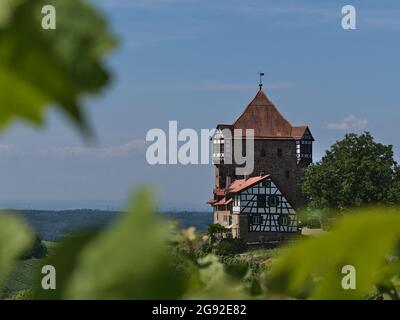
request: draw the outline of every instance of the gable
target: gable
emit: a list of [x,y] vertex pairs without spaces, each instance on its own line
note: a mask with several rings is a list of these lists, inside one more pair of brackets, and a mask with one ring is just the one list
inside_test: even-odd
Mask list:
[[298,228],[298,221],[295,209],[293,207],[272,180],[269,178],[233,195],[233,213],[248,215],[249,224],[248,229],[249,232],[297,232]]
[[306,127],[306,129],[301,139],[304,140],[309,140],[314,141],[314,139],[308,127]]

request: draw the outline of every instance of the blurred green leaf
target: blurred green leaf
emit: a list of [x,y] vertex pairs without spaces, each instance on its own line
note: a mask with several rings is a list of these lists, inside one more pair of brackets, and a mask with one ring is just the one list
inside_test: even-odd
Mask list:
[[[97,234],[95,231],[90,231],[83,233],[74,235],[67,238],[57,245],[52,254],[40,264],[40,268],[36,271],[36,275],[34,283],[34,291],[33,298],[39,300],[59,300],[63,299],[64,294],[70,280],[77,267],[77,262],[84,248],[94,239]],[[55,267],[56,273],[56,290],[44,290],[41,286],[41,280],[44,275],[41,272],[41,268],[45,265],[51,265]]]
[[0,289],[3,287],[4,281],[8,274],[11,270],[16,259],[20,257],[24,250],[28,248],[33,238],[33,234],[30,230],[20,219],[10,215],[0,214]]
[[[116,43],[114,37],[110,34],[107,24],[102,15],[91,6],[82,0],[17,0],[19,1],[0,1],[0,85],[2,89],[0,93],[0,126],[4,126],[14,119],[21,119],[36,124],[43,124],[43,112],[47,106],[54,105],[59,107],[86,133],[89,129],[82,112],[80,101],[83,95],[97,92],[105,86],[109,79],[109,75],[103,64],[106,56]],[[57,16],[57,30],[44,30],[41,25],[42,15],[41,10],[44,5],[52,5],[56,8]]]
[[[169,227],[153,214],[152,200],[149,192],[143,190],[136,196],[130,211],[112,227],[99,235],[83,247],[81,251],[74,261],[60,261],[60,265],[73,263],[75,268],[61,297],[68,299],[177,299],[183,294],[184,284],[180,276],[175,272],[166,242],[169,235]],[[60,251],[60,258],[65,248]]]
[[198,269],[191,269],[192,277],[191,287],[187,292],[185,296],[186,299],[250,299],[249,295],[246,293],[246,289],[242,283],[225,272],[224,264],[222,264],[217,256],[210,254],[205,257],[199,259]]
[[[364,210],[365,213],[357,212],[342,219],[331,232],[319,237],[298,242],[284,253],[272,267],[271,273],[267,280],[266,285],[271,292],[282,293],[293,297],[319,299],[362,299],[372,290],[377,283],[377,273],[385,265],[386,257],[395,247],[400,235],[400,213],[388,213],[385,208]],[[344,265],[353,265],[356,270],[356,290],[344,290],[340,284],[345,274],[340,273]]]

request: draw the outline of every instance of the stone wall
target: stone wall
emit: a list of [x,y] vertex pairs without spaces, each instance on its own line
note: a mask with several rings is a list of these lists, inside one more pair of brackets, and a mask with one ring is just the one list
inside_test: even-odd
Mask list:
[[[302,176],[302,172],[305,166],[297,164],[296,151],[296,144],[294,140],[256,139],[254,145],[255,151],[254,158],[254,170],[252,176],[256,176],[262,174],[270,174],[275,183],[291,204],[297,209],[304,205],[305,201],[299,185]],[[215,171],[215,187],[220,188],[225,188],[227,179],[231,181],[238,179],[243,179],[244,177],[235,175],[235,164],[221,164],[216,166]],[[278,150],[282,150],[280,155]]]

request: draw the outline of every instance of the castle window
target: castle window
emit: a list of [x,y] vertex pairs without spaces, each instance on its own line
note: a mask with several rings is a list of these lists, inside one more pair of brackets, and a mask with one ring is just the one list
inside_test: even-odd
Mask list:
[[258,215],[253,215],[252,218],[252,224],[260,224],[260,216]]
[[270,195],[268,199],[268,203],[269,207],[278,207],[280,202],[279,197],[275,195]]
[[264,195],[258,195],[257,198],[257,207],[260,208],[265,208],[266,206],[266,196]]
[[286,179],[289,179],[290,177],[290,171],[286,170],[288,171],[285,171],[285,175]]
[[278,220],[278,224],[281,226],[288,226],[290,223],[290,217],[288,215],[284,214],[285,215],[281,215]]
[[282,157],[282,150],[283,149],[279,148],[278,147],[277,152],[278,157]]
[[312,156],[312,141],[310,140],[299,140],[301,141],[296,141],[296,155],[298,160],[306,158],[311,160]]

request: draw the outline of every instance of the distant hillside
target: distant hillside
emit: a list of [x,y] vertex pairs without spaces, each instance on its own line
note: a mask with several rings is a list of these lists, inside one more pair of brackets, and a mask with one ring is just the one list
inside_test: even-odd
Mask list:
[[[79,210],[53,211],[37,210],[25,210],[21,211],[11,210],[7,211],[23,217],[34,229],[43,240],[52,241],[57,241],[67,234],[77,231],[87,229],[102,228],[111,223],[122,214],[121,212],[81,209]],[[170,220],[177,221],[181,227],[185,228],[193,226],[199,231],[203,231],[207,229],[208,224],[212,223],[212,212],[162,212],[160,217]]]

